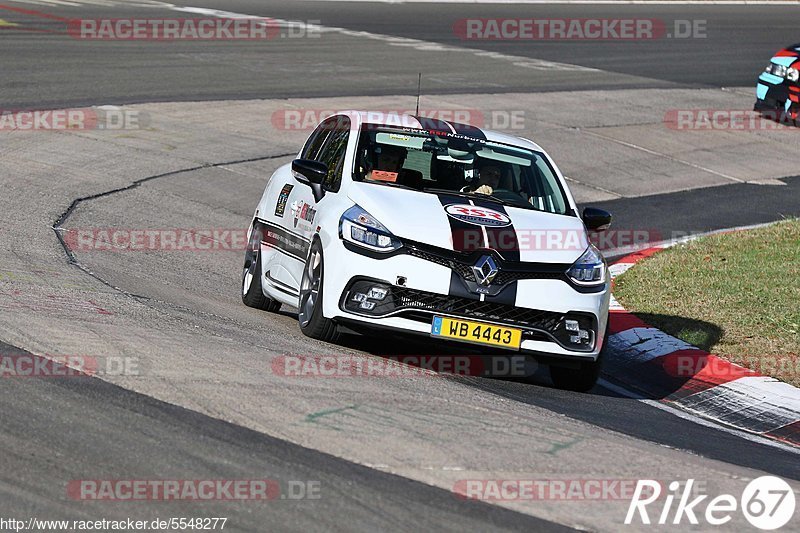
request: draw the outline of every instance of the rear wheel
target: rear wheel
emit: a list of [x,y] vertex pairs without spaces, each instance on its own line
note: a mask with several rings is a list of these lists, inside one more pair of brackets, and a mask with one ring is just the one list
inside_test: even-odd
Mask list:
[[309,337],[327,342],[334,342],[339,336],[336,324],[333,320],[325,318],[322,313],[324,266],[322,247],[319,240],[313,240],[302,276],[298,306],[299,310],[298,318],[301,331]]
[[261,282],[262,271],[261,264],[261,251],[262,229],[257,223],[253,229],[249,243],[245,255],[245,260],[243,269],[241,290],[243,303],[248,306],[268,311],[276,311],[281,307],[281,303],[270,298],[264,295]]

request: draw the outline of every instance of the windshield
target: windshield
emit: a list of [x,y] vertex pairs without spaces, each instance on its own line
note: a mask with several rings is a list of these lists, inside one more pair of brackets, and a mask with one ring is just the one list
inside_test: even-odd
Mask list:
[[565,196],[553,169],[542,153],[522,148],[451,133],[407,128],[384,127],[367,124],[362,128],[354,170],[354,180],[390,186],[404,187],[432,193],[445,192],[492,199],[506,205],[566,215],[570,210]]

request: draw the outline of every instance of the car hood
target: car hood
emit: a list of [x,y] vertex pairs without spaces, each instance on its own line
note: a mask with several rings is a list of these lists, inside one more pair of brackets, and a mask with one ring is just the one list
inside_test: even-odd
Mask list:
[[781,50],[771,58],[771,62],[777,64],[787,67],[793,66],[793,63],[797,62],[800,57],[800,44],[796,44]]
[[353,183],[348,196],[354,202],[371,214],[397,237],[445,249],[469,252],[479,249],[493,249],[503,258],[512,261],[571,264],[577,260],[589,244],[584,225],[578,217],[545,213],[529,209],[510,207],[483,198],[430,193],[366,183]]

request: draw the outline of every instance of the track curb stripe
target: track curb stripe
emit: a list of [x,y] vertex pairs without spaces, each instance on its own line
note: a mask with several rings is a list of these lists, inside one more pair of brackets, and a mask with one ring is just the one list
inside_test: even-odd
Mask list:
[[[788,384],[727,361],[658,330],[626,310],[612,297],[609,319],[609,336],[607,340],[613,349],[606,367],[607,374],[626,387],[649,397],[732,427],[785,443],[800,446],[800,389]],[[609,267],[613,279],[639,262],[686,239],[659,245],[624,256]]]

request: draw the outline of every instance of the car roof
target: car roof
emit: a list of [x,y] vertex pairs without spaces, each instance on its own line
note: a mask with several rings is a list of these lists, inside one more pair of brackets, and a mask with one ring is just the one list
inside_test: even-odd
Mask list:
[[447,132],[449,134],[501,143],[538,151],[544,151],[540,146],[528,139],[493,130],[485,129],[475,126],[441,119],[396,112],[351,110],[337,113],[335,115],[346,115],[354,119],[352,127],[360,130],[363,124],[368,124],[405,127]]

